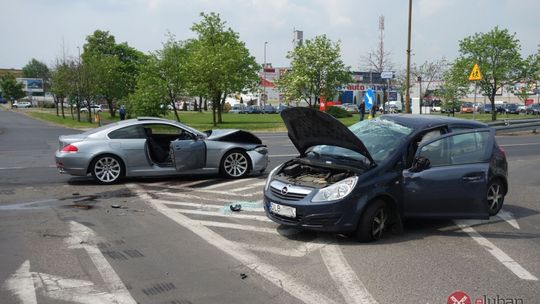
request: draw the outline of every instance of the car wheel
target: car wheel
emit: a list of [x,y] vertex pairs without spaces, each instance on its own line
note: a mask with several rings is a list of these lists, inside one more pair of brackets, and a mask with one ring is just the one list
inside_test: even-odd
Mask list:
[[93,160],[91,167],[91,173],[96,181],[102,184],[112,184],[118,182],[124,175],[124,166],[122,162],[118,157],[111,155],[102,155]]
[[369,242],[378,240],[382,237],[385,230],[388,224],[389,215],[388,210],[384,201],[378,200],[370,204],[362,215],[358,224],[356,235],[357,240],[361,242]]
[[226,153],[223,158],[221,162],[221,172],[225,177],[230,178],[240,178],[245,176],[249,171],[249,159],[248,155],[244,152],[239,150],[233,150]]
[[489,184],[487,192],[486,200],[488,207],[490,216],[494,216],[499,212],[502,207],[504,200],[504,188],[502,184],[499,180],[494,180]]

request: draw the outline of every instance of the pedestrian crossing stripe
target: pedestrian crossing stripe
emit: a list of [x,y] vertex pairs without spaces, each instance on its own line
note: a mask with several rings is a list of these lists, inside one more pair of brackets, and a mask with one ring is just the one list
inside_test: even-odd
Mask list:
[[482,74],[478,65],[479,64],[475,64],[468,78],[469,81],[475,81],[482,80],[483,78]]

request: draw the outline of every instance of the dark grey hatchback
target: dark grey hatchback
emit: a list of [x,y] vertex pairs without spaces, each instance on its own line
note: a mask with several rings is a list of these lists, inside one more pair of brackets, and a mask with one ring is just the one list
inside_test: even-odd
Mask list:
[[436,116],[402,114],[382,116],[378,118],[359,122],[348,128],[328,114],[308,108],[290,108],[281,112],[289,137],[301,155],[284,163],[270,172],[264,190],[264,206],[267,216],[277,223],[306,229],[342,233],[354,233],[359,241],[371,241],[379,239],[390,225],[401,225],[401,218],[473,218],[484,219],[499,212],[508,189],[507,176],[507,163],[504,151],[496,143],[493,130],[479,122]]

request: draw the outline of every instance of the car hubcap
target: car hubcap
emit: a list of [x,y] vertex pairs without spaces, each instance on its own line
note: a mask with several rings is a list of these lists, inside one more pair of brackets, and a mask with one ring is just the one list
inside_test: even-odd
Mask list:
[[231,153],[225,160],[224,164],[224,168],[228,175],[235,177],[241,176],[242,175],[247,171],[248,165],[247,159],[240,153]]
[[489,208],[493,211],[497,210],[499,206],[501,198],[502,198],[501,188],[499,184],[492,184],[488,191],[487,201],[488,201]]
[[100,181],[105,182],[111,182],[116,180],[120,176],[121,168],[120,164],[115,158],[109,157],[105,157],[98,160],[95,165],[94,171],[96,176]]
[[376,214],[373,220],[372,227],[372,235],[375,239],[379,239],[382,235],[384,230],[387,218],[383,208],[381,208]]

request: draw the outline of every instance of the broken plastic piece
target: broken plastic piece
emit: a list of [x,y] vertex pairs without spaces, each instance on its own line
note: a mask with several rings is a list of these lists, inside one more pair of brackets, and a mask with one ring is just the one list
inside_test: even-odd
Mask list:
[[119,208],[122,206],[115,204],[110,206],[113,208]]
[[240,204],[236,204],[234,205],[230,205],[230,210],[236,212],[240,211],[242,207],[242,205]]
[[241,273],[240,275],[241,279],[246,279],[247,277],[248,276],[244,273]]

